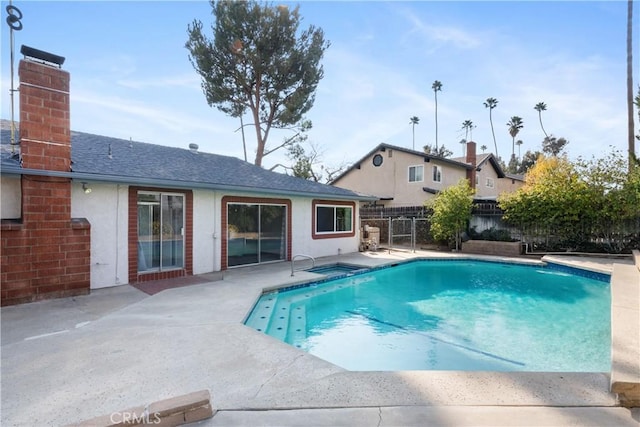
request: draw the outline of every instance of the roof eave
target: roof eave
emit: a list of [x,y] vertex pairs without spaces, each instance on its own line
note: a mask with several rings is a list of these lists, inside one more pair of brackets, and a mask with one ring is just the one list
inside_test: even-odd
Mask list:
[[347,200],[370,201],[377,199],[372,196],[353,194],[338,194],[287,190],[267,188],[260,188],[234,185],[160,179],[96,174],[77,172],[69,172],[22,168],[15,166],[4,166],[1,171],[3,175],[28,175],[69,178],[75,180],[81,181],[104,182],[126,184],[136,186],[149,186],[171,188],[189,188],[222,191],[231,191],[247,193],[279,195],[320,198],[327,199]]

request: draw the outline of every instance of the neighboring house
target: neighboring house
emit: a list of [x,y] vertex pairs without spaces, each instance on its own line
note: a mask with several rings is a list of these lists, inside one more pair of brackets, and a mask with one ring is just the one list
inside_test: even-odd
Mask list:
[[506,175],[492,154],[476,155],[476,142],[468,142],[467,147],[467,154],[465,158],[450,159],[383,143],[376,147],[330,183],[338,187],[376,196],[375,205],[389,207],[422,206],[426,200],[434,197],[439,191],[456,184],[462,179],[466,178],[476,190],[476,200],[495,200],[501,193],[515,191],[523,185],[522,177]]
[[199,152],[197,146],[181,149],[70,131],[69,73],[37,56],[20,61],[20,116],[18,144],[10,145],[10,130],[2,129],[1,218],[1,302],[3,306],[47,298],[85,294],[95,288],[218,271],[240,266],[290,260],[296,253],[319,257],[357,251],[359,246],[359,202],[375,200],[347,190],[269,171],[235,158]]

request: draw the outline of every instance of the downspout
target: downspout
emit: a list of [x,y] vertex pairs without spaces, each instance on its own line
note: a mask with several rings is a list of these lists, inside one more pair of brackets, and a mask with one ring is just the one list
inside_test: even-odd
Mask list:
[[115,280],[116,284],[120,284],[120,280],[118,272],[119,258],[119,223],[120,207],[119,209],[120,203],[119,204],[120,196],[120,189],[121,185],[117,183],[116,192],[116,217],[115,232],[116,240],[115,238],[116,252],[115,250],[116,255],[115,266]]

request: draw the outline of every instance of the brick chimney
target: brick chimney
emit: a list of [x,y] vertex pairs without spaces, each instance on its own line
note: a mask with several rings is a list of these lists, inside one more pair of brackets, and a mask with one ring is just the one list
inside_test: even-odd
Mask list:
[[[90,287],[90,226],[85,219],[71,219],[71,178],[35,173],[22,175],[21,183],[22,209],[20,221],[2,221],[1,250],[1,278],[2,282],[1,301],[2,306],[51,298],[87,294]],[[20,123],[20,150],[23,169],[69,173],[71,162],[71,144],[69,88],[70,78],[69,73],[46,61],[50,57],[61,58],[35,49],[27,48],[31,52],[45,56],[21,60],[19,65]]]
[[471,188],[475,190],[476,184],[476,174],[477,162],[476,147],[476,143],[472,141],[468,141],[466,148],[466,162],[472,166],[472,169],[467,171],[467,177],[469,180]]
[[69,73],[59,68],[28,60],[22,60],[19,65],[20,91],[20,132],[23,168],[48,170],[70,172],[71,147],[70,130]]

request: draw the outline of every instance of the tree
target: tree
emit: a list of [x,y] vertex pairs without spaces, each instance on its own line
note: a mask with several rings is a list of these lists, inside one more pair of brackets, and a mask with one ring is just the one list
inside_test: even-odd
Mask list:
[[480,148],[481,149],[483,153],[487,150],[488,147],[485,145],[481,145]]
[[541,154],[539,151],[533,151],[527,150],[523,156],[520,162],[517,174],[526,174],[528,170],[532,168]]
[[458,142],[461,144],[462,148],[462,155],[464,158],[466,151],[466,147],[467,141],[466,139],[462,139]]
[[594,236],[605,244],[605,249],[610,252],[620,252],[624,247],[624,243],[614,237],[624,229],[624,223],[630,220],[635,222],[640,216],[640,169],[634,167],[630,173],[625,171],[625,158],[621,152],[612,147],[605,157],[586,160],[579,158],[576,163],[578,171],[588,186],[589,192],[590,210],[597,213],[593,216],[592,228]]
[[[320,62],[329,44],[324,38],[323,30],[312,26],[297,35],[301,19],[298,6],[291,10],[287,7],[249,1],[244,2],[211,0],[215,23],[212,27],[213,41],[203,34],[203,23],[196,19],[188,28],[188,39],[185,45],[189,52],[189,60],[201,78],[203,91],[209,105],[233,117],[240,117],[248,110],[252,116],[257,140],[255,164],[261,166],[263,157],[276,149],[266,149],[269,133],[275,129],[298,129],[305,113],[313,106],[316,88],[324,73]],[[292,139],[277,148],[283,148],[296,142]]]
[[563,150],[565,146],[570,142],[565,139],[561,137],[557,138],[552,135],[546,137],[542,142],[542,152],[548,155],[553,156],[558,156]]
[[435,80],[432,85],[432,89],[434,90],[435,100],[435,144],[436,152],[438,149],[438,111],[437,92],[441,91],[442,89],[442,84],[439,80]]
[[474,126],[472,121],[470,120],[466,120],[462,122],[462,127],[461,129],[465,131],[465,141],[469,141],[472,140],[472,129],[476,126]]
[[453,155],[452,151],[448,149],[443,145],[436,149],[430,145],[428,144],[424,146],[423,147],[423,151],[427,154],[428,154],[445,158],[449,157]]
[[546,138],[548,135],[545,130],[542,123],[541,113],[542,111],[546,111],[547,106],[544,102],[540,102],[535,105],[534,109],[538,112],[540,125]]
[[512,157],[515,157],[515,138],[519,132],[523,127],[523,119],[517,116],[512,116],[510,120],[507,124],[509,133],[512,138]]
[[518,158],[521,158],[521,146],[523,145],[523,141],[522,140],[518,140],[514,143],[518,146]]
[[570,242],[576,240],[576,236],[581,233],[580,225],[582,221],[588,221],[593,211],[590,207],[588,188],[587,184],[582,180],[575,166],[565,157],[550,157],[540,156],[533,167],[525,174],[525,185],[514,193],[503,193],[498,199],[499,207],[504,210],[503,220],[520,228],[525,238],[530,240],[541,235],[545,238],[547,246],[552,235],[561,242]]
[[471,217],[474,191],[470,186],[468,180],[463,178],[455,185],[447,188],[436,195],[435,198],[425,203],[433,211],[430,218],[432,236],[437,240],[455,240],[456,251],[460,246],[461,234],[465,229]]
[[627,54],[627,98],[628,120],[628,167],[629,173],[631,173],[635,163],[635,145],[634,122],[633,106],[634,102],[633,95],[633,74],[632,45],[633,11],[633,0],[628,0],[627,27],[627,38],[626,42]]
[[[639,122],[640,120],[640,84],[638,87],[638,93],[634,99],[634,103],[637,109],[638,116]],[[640,134],[639,134],[637,135],[636,136],[636,140],[637,138],[640,142]]]
[[580,158],[573,163],[565,156],[548,157],[541,155],[525,176],[525,185],[515,193],[503,194],[498,199],[499,205],[505,212],[503,220],[520,228],[526,240],[532,241],[541,236],[546,239],[546,248],[551,249],[549,241],[554,240],[556,249],[582,250],[592,247],[597,241],[608,252],[621,252],[627,244],[635,245],[633,238],[629,239],[627,222],[635,223],[640,215],[640,168],[635,168],[631,174],[625,172],[625,159],[621,152],[613,149],[604,157],[587,161]]
[[493,123],[492,120],[492,110],[497,107],[498,101],[498,100],[494,98],[487,98],[487,99],[484,103],[485,108],[489,108],[489,116],[492,133],[494,144],[495,153],[496,157],[499,157],[494,129]]
[[415,150],[415,125],[419,124],[419,118],[416,116],[412,116],[410,119],[410,123],[412,126],[412,130],[413,142],[412,149]]
[[287,166],[280,164],[275,165],[271,170],[280,167],[284,169],[286,173],[301,178],[317,182],[330,182],[347,167],[345,164],[339,166],[335,168],[331,168],[325,165],[322,159],[322,155],[315,144],[310,144],[310,149],[308,152],[300,143],[296,143],[287,147],[287,157],[293,162],[293,166]]

